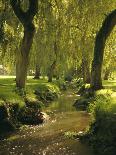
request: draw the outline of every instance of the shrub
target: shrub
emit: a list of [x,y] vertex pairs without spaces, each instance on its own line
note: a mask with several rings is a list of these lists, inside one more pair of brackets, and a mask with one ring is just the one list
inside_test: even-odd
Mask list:
[[8,117],[7,109],[5,105],[5,103],[2,99],[0,102],[0,121],[1,121],[6,118]]
[[66,83],[63,79],[59,79],[59,80],[53,82],[54,84],[58,86],[60,90],[65,90],[63,91],[67,90],[67,85],[68,87],[67,83],[67,81]]
[[31,96],[32,97],[26,96],[25,101],[25,106],[22,108],[21,109],[18,115],[18,119],[21,123],[26,124],[38,124],[43,122],[43,118],[41,112],[41,108],[43,105],[43,103],[35,98],[31,98],[33,97]]
[[83,78],[74,78],[71,83],[72,87],[72,88],[77,89],[77,91],[84,85]]
[[90,141],[89,142],[93,147],[96,153],[100,155],[115,155],[116,149],[116,103],[111,97],[111,96],[113,92],[110,90],[102,90],[96,92],[95,100],[89,105],[88,111],[92,113],[93,115],[93,120],[88,131],[88,137],[90,138],[86,139]]
[[52,84],[44,84],[42,85],[40,86],[42,87],[38,87],[35,91],[35,93],[38,97],[40,99],[44,101],[52,101],[58,98],[58,96],[59,92],[60,92],[58,87],[56,85]]
[[42,123],[44,119],[41,112],[39,108],[36,107],[36,108],[32,106],[26,106],[24,107],[20,110],[20,112],[18,118],[21,123],[25,124],[29,124],[33,125],[34,124],[38,124]]
[[16,110],[17,111],[16,107],[17,106],[12,104],[12,106],[8,104],[3,101],[1,102],[0,100],[0,135],[3,133],[13,131],[16,129],[17,125],[16,118],[16,112],[17,114]]
[[91,98],[87,99],[89,98],[84,98],[83,97],[79,98],[79,99],[75,101],[74,106],[75,106],[77,110],[87,110],[87,108],[90,103],[92,99]]

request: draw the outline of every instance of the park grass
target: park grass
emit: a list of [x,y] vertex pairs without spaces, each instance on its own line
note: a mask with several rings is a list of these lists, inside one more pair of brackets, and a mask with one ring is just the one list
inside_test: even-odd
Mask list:
[[26,84],[26,88],[21,90],[17,88],[16,87],[15,77],[7,77],[3,76],[5,77],[0,77],[0,136],[5,132],[13,131],[18,127],[19,129],[21,123],[25,124],[26,123],[36,123],[34,124],[43,122],[42,121],[42,118],[39,119],[37,114],[41,112],[42,108],[47,105],[48,102],[55,100],[60,92],[60,90],[57,84],[57,82],[48,83],[46,78],[41,79],[37,80],[33,79],[32,77],[28,77],[27,80]]
[[[4,76],[5,77],[0,77],[0,99],[1,101],[3,100],[7,102],[12,103],[18,102],[20,105],[20,106],[24,105],[24,99],[19,95],[20,94],[15,92],[17,92],[16,89],[15,81],[15,77],[11,77],[10,75],[10,77]],[[30,76],[27,80],[26,89],[25,88],[26,94],[26,95],[30,97],[30,98],[34,98],[36,97],[34,93],[36,89],[40,89],[38,90],[43,91],[47,89],[51,90],[53,92],[58,92],[56,93],[60,92],[59,88],[56,83],[57,82],[49,83],[48,84],[47,79],[42,79],[36,80],[31,77]],[[0,102],[1,105],[2,102]]]
[[115,93],[116,91],[116,79],[114,80],[103,81],[103,84],[106,89],[112,89]]
[[[22,97],[18,95],[15,91],[15,79],[13,78],[0,78],[0,100],[2,101],[2,100],[9,103],[14,103],[18,102],[21,107],[23,105],[23,101]],[[1,105],[2,103],[2,102],[0,102]]]

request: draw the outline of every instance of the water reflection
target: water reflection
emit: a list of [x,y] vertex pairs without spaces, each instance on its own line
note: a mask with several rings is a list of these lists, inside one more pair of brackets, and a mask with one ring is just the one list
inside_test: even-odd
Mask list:
[[77,112],[73,106],[71,105],[73,104],[75,99],[77,99],[78,96],[73,92],[68,91],[70,92],[65,92],[59,99],[59,100],[54,102],[44,109],[46,112],[50,114],[50,118],[45,124],[38,126],[24,126],[21,130],[10,137],[9,141],[4,141],[0,142],[0,154],[7,155],[92,155],[92,154],[89,148],[85,145],[80,143],[79,140],[74,139],[70,139],[65,136],[64,135],[65,132],[75,132],[84,131],[89,123],[90,119],[90,116],[85,112]]

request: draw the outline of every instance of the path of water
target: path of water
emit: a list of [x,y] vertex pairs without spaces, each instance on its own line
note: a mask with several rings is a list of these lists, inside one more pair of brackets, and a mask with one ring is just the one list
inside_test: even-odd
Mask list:
[[75,93],[71,91],[67,91],[60,96],[58,100],[52,103],[48,107],[44,109],[46,112],[50,114],[50,118],[45,124],[38,126],[26,126],[21,129],[21,130],[14,134],[9,138],[9,141],[5,141],[0,142],[0,155],[92,155],[92,154],[89,147],[84,144],[82,144],[79,140],[75,139],[69,139],[69,138],[65,136],[65,133],[71,132],[75,132],[84,131],[88,125],[90,121],[90,115],[85,112],[80,111],[76,111],[76,110],[72,105],[74,102],[78,97]]

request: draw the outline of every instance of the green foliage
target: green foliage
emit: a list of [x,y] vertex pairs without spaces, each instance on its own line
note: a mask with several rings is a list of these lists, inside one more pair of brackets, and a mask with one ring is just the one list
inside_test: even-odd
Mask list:
[[2,99],[5,103],[9,104],[13,103],[12,104],[18,103],[20,106],[20,107],[24,106],[24,102],[22,97],[18,95],[15,91],[15,83],[14,78],[4,78],[6,79],[0,78],[0,99]]
[[116,103],[113,97],[112,98],[113,93],[115,97],[116,94],[112,92],[112,91],[108,89],[104,89],[104,90],[97,91],[96,94],[94,101],[90,104],[88,109],[93,115],[93,121],[88,131],[88,138],[89,142],[93,147],[96,153],[102,155],[114,155],[116,151],[116,142],[115,144],[116,138],[116,114]]
[[[57,60],[55,71],[54,71],[58,76],[63,77],[69,72],[71,68],[77,71],[77,77],[83,77],[82,70],[82,63],[87,61],[87,65],[84,65],[84,69],[88,71],[90,70],[90,66],[92,59],[95,37],[96,33],[101,25],[102,22],[107,14],[115,8],[115,4],[114,0],[109,1],[109,0],[104,1],[100,0],[101,1],[94,0],[90,3],[88,0],[82,1],[84,2],[70,0],[70,1],[66,0],[62,0],[59,2],[54,0],[52,1],[45,1],[39,0],[39,6],[38,13],[34,19],[34,23],[36,27],[36,35],[35,35],[31,54],[30,59],[31,57],[30,64],[30,68],[33,72],[35,69],[35,65],[38,64],[40,66],[42,74],[45,75],[47,74],[50,67],[54,60]],[[4,66],[9,74],[15,74],[16,55],[19,51],[20,42],[23,36],[23,30],[22,26],[19,22],[14,14],[12,9],[8,0],[4,2],[0,0],[0,11],[1,31],[1,35],[2,43],[0,46],[0,58],[1,62]],[[110,62],[115,61],[115,52],[113,52],[115,48],[115,28],[106,44],[104,61],[103,72],[103,77],[107,68],[110,69],[110,73],[114,72],[116,64]],[[21,1],[22,10],[26,11],[29,5],[27,1]],[[4,35],[4,40],[3,37],[3,33]]]
[[83,78],[74,78],[71,83],[72,87],[78,90],[78,92],[80,88],[84,85]]
[[[54,74],[59,77],[63,78],[67,76],[68,81],[72,81],[72,87],[77,89],[81,95],[86,98],[80,102],[88,104],[88,98],[93,97],[93,92],[89,91],[89,85],[84,84],[82,79],[81,79],[83,75],[82,71],[90,72],[90,65],[92,60],[94,44],[96,33],[99,29],[103,20],[107,14],[111,11],[115,9],[115,0],[94,0],[90,2],[89,0],[80,1],[70,0],[60,0],[62,1],[54,0],[50,0],[46,1],[40,0],[39,5],[38,13],[34,20],[34,23],[36,27],[36,33],[30,57],[29,71],[34,71],[37,64],[40,68],[43,76],[47,74],[50,67],[52,63],[56,60],[56,65],[54,70]],[[14,78],[9,79],[4,77],[4,79],[0,79],[0,119],[5,119],[3,124],[9,121],[5,118],[10,118],[11,120],[10,124],[12,129],[12,122],[15,122],[14,118],[21,109],[22,111],[22,119],[25,115],[24,123],[26,119],[31,122],[33,122],[32,115],[34,119],[38,114],[38,110],[40,110],[43,105],[40,99],[43,101],[49,101],[53,100],[57,98],[60,91],[58,87],[62,89],[66,89],[67,85],[63,80],[59,81],[48,84],[46,80],[37,80],[27,79],[27,85],[25,90],[20,90],[15,88],[15,82]],[[9,0],[3,1],[0,0],[0,61],[7,71],[8,74],[15,74],[16,56],[19,51],[18,47],[23,36],[23,30],[22,26],[17,19],[14,14],[9,4]],[[95,97],[88,109],[89,111],[93,113],[94,119],[94,123],[90,130],[91,134],[95,130],[98,135],[96,139],[98,144],[98,148],[104,144],[106,139],[106,144],[111,144],[111,140],[114,141],[113,136],[115,135],[113,131],[115,128],[112,123],[116,124],[114,118],[116,111],[115,97],[109,97],[113,95],[111,91],[107,90],[102,90],[97,92]],[[116,65],[115,61],[116,57],[115,52],[115,47],[116,29],[114,29],[106,44],[103,71],[103,77],[107,70],[110,70],[111,75],[108,76],[111,78],[116,76],[111,74],[115,72]],[[24,11],[28,10],[28,1],[21,1],[21,4]],[[107,139],[107,132],[109,136],[110,130],[110,126],[112,126],[111,131],[112,129],[111,135]],[[116,84],[111,83],[113,86],[113,90],[116,91]],[[101,128],[108,131],[102,135]],[[111,152],[112,145],[111,148],[107,147],[106,154],[110,150]],[[96,128],[100,128],[99,131],[101,132],[97,132]],[[76,79],[72,80],[74,76],[78,77]],[[104,153],[104,149],[100,151]],[[106,88],[110,87],[108,84]],[[97,127],[94,129],[95,125]],[[28,118],[25,117],[28,115]],[[103,124],[102,126],[101,121]]]
[[86,98],[82,97],[77,100],[76,101],[74,104],[74,106],[75,106],[77,110],[87,110],[88,107],[91,102],[92,98]]
[[35,93],[38,97],[44,101],[52,101],[58,98],[58,93],[59,95],[60,91],[58,87],[58,86],[55,85],[55,84],[45,83],[47,84],[42,84],[38,86],[40,87],[36,88]]
[[7,109],[3,100],[1,100],[0,103],[0,121],[8,117]]
[[65,132],[64,136],[65,134],[65,137],[72,139],[77,136],[77,132],[73,132],[67,131],[69,132]]
[[[19,122],[20,122],[24,124],[38,124],[43,122],[44,118],[42,112],[41,114],[42,107],[45,105],[42,103],[43,99],[47,102],[47,101],[51,101],[57,98],[59,93],[60,93],[59,87],[54,83],[47,83],[47,80],[40,80],[28,79],[27,86],[25,90],[24,89],[20,90],[15,88],[15,83],[14,78],[0,78],[0,122],[1,129],[0,130],[0,134],[2,133],[4,128],[8,125],[9,127],[8,131],[10,131],[10,129],[15,129],[20,126]],[[34,93],[37,89],[39,92],[39,94],[35,95]],[[42,99],[42,101],[39,100]]]
[[33,100],[26,99],[25,102],[26,103],[25,107],[21,108],[20,112],[19,110],[18,119],[19,121],[24,124],[29,124],[33,125],[34,124],[38,124],[43,122],[43,117],[40,110],[41,110],[41,107],[42,103],[40,101],[36,100],[37,101]]
[[60,90],[66,90],[67,88],[67,83],[62,79],[58,79],[60,80],[56,80],[52,82],[58,86]]
[[0,100],[0,137],[2,133],[13,131],[18,127],[19,127],[19,123],[17,121],[17,116],[20,109],[19,104],[20,103],[6,103],[6,102],[2,100],[1,102]]
[[94,91],[90,89],[90,84],[82,84],[82,86],[79,86],[78,90],[78,94],[79,94],[83,97],[87,99],[94,97]]
[[96,92],[93,102],[90,104],[88,108],[89,112],[93,113],[94,111],[96,114],[95,110],[96,112],[98,108],[98,112],[100,109],[109,110],[109,106],[111,105],[110,100],[111,102],[111,94],[113,93],[112,90],[108,89],[102,89],[104,90],[100,90]]

